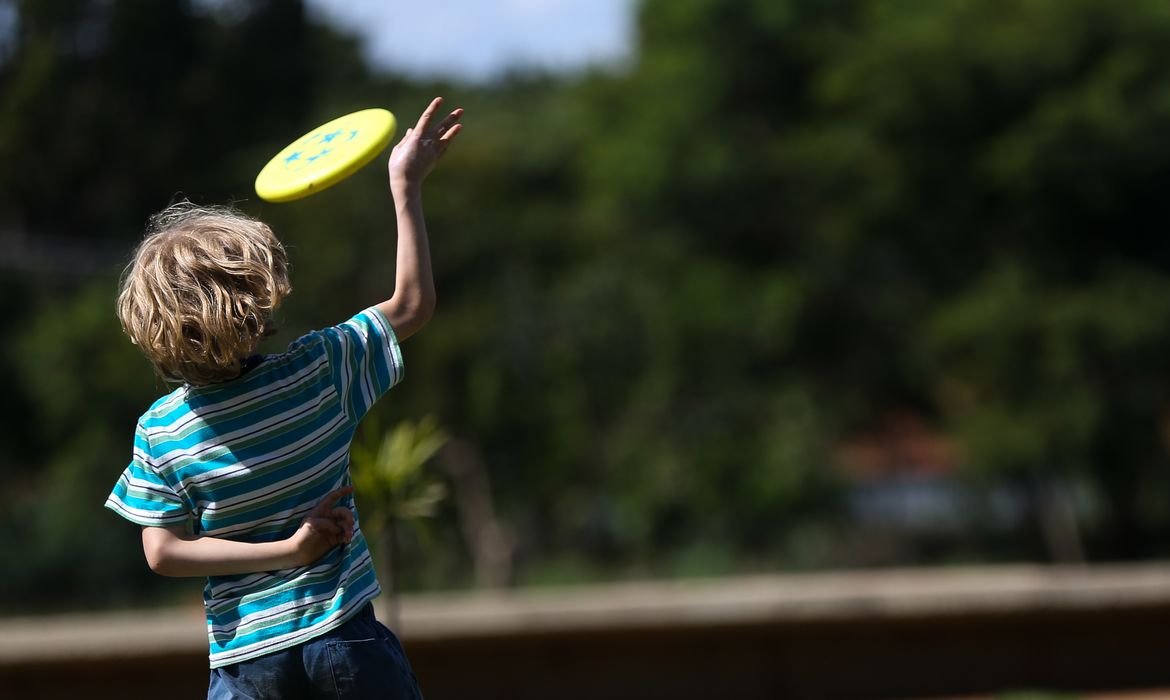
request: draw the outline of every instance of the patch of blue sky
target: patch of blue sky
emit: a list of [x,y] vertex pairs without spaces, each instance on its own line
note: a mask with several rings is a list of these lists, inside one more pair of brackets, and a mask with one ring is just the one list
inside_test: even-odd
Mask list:
[[438,2],[383,0],[307,0],[310,11],[361,37],[369,60],[377,68],[419,77],[444,78],[470,82],[486,82],[512,71],[534,70],[565,73],[598,66],[616,68],[628,60],[633,50],[634,0],[445,0]]

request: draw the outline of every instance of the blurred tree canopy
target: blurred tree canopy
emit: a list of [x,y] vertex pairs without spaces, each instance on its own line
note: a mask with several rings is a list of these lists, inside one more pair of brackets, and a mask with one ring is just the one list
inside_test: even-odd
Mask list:
[[[405,348],[409,379],[379,405],[388,423],[432,413],[490,472],[496,510],[514,536],[517,580],[728,572],[855,564],[840,446],[894,412],[910,412],[960,448],[963,478],[975,483],[1075,483],[1084,551],[1090,559],[1165,556],[1170,522],[1169,415],[1170,245],[1155,225],[1166,222],[1170,165],[1170,5],[1157,0],[1105,3],[1094,0],[645,0],[638,7],[637,55],[624,69],[560,76],[519,73],[489,86],[422,83],[369,70],[355,41],[307,15],[300,1],[254,0],[215,7],[178,0],[7,1],[0,14],[14,18],[0,57],[0,235],[22,243],[78,241],[130,251],[147,216],[180,193],[203,202],[231,201],[270,222],[292,251],[294,288],[271,352],[310,327],[333,323],[385,295],[392,279],[392,209],[381,168],[370,166],[341,186],[294,204],[270,206],[252,199],[251,182],[258,165],[307,125],[361,106],[386,105],[408,124],[435,93],[467,109],[467,131],[426,187],[440,307],[431,325]],[[165,388],[121,335],[112,311],[118,264],[95,276],[29,267],[6,253],[0,305],[4,342],[0,483],[10,499],[0,529],[15,551],[0,582],[9,608],[66,599],[81,604],[125,603],[164,585],[145,569],[134,530],[99,507],[126,462],[135,418]],[[472,569],[451,510],[404,575],[411,586],[464,585]],[[957,539],[954,550],[977,560],[1053,557],[1035,531]],[[953,560],[945,553],[895,563]]]

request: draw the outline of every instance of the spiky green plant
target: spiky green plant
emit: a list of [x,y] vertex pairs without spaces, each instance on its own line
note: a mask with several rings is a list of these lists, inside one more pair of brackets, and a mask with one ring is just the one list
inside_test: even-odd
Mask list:
[[432,415],[417,422],[404,420],[389,431],[381,431],[375,419],[366,423],[359,438],[351,446],[351,472],[357,496],[360,500],[362,530],[374,536],[371,545],[375,552],[379,578],[387,587],[392,626],[398,627],[398,532],[403,525],[433,516],[446,494],[446,486],[425,467],[449,439]]

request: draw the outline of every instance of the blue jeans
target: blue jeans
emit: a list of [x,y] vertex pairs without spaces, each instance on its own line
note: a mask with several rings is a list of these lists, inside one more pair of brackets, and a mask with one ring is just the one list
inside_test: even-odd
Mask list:
[[404,651],[395,635],[375,619],[371,604],[341,626],[297,646],[249,660],[211,670],[208,700],[252,700],[341,699],[384,698],[398,700],[422,700],[420,690]]

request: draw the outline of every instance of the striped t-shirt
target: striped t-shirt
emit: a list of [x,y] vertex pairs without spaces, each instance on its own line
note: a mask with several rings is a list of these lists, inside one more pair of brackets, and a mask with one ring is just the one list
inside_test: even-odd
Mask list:
[[[310,333],[293,342],[285,353],[271,356],[238,379],[206,387],[182,387],[156,401],[138,421],[130,463],[104,505],[138,525],[168,527],[187,523],[194,534],[250,542],[269,542],[291,537],[311,509],[327,492],[349,484],[349,448],[357,424],[376,399],[401,379],[404,365],[396,338],[384,316],[372,307],[338,326]],[[370,553],[358,523],[351,542],[306,567],[242,575],[209,577],[204,593],[212,669],[296,645],[339,626],[380,593]]]

